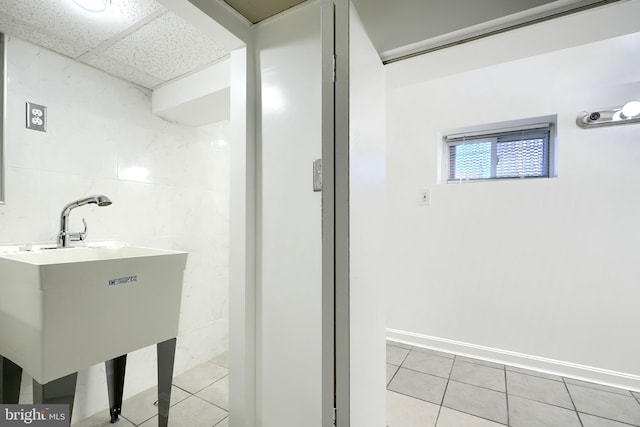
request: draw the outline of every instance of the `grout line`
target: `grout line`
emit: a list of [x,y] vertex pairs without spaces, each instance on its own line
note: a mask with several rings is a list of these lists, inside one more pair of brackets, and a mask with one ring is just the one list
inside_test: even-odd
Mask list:
[[184,388],[181,387],[174,384],[171,384],[175,387],[191,395],[193,394],[193,393],[189,391]]
[[124,419],[132,425],[134,426],[138,426],[136,424],[125,416],[124,417],[121,413],[119,416],[119,417]]
[[[505,381],[505,397],[507,405],[507,422],[506,426],[510,426],[509,401],[509,396],[514,396],[554,407],[571,411],[571,409],[551,403],[538,400],[508,392],[507,373],[510,372],[536,378],[543,381],[561,382],[563,384],[572,404],[573,410],[577,417],[581,427],[585,427],[580,414],[593,416],[604,420],[608,420],[626,425],[634,426],[626,422],[608,418],[587,412],[578,412],[576,405],[568,387],[570,385],[586,388],[591,390],[603,392],[624,398],[628,398],[628,396],[611,391],[589,386],[590,383],[580,384],[568,383],[565,377],[559,376],[560,380],[549,378],[543,376],[535,375],[538,371],[526,369],[532,373],[508,369],[510,365],[503,364],[501,368],[480,363],[473,363],[474,358],[465,357],[465,359],[458,360],[458,355],[451,353],[453,359],[433,353],[425,352],[421,353],[453,360],[447,377],[436,375],[402,366],[412,351],[421,352],[412,348],[406,355],[387,385],[387,390],[415,399],[435,404],[437,403],[410,395],[394,390],[389,390],[388,386],[395,377],[401,368],[405,370],[446,380],[445,387],[439,407],[435,427],[437,426],[444,402],[448,387],[451,381],[495,392],[501,393],[501,391],[478,385],[451,378],[453,367],[457,361],[464,363],[469,363],[495,369],[503,369]],[[475,417],[488,420],[502,425],[502,423],[472,414],[459,409],[451,408],[450,409]],[[627,392],[640,405],[640,394],[636,395],[629,390],[622,388],[618,388]]]
[[409,350],[402,360],[400,364],[401,365],[398,365],[399,368],[402,367],[402,366],[406,360],[413,350]]
[[456,356],[454,356],[454,358],[452,360],[451,366],[449,370],[449,373],[447,377],[447,380],[450,380],[454,365],[456,364]]
[[415,352],[415,353],[438,357],[450,360],[453,360],[456,355],[455,354],[447,353],[441,351],[428,349],[416,349],[419,347],[414,347],[411,351]]
[[224,411],[228,413],[227,414],[229,413],[229,409],[223,408],[223,407],[218,405],[203,398],[194,394],[192,394],[192,397],[194,397],[208,404]]
[[432,373],[421,371],[418,370],[400,366],[397,368],[426,375],[429,375],[438,378],[446,380],[448,380],[448,377],[443,376],[434,374]]
[[507,424],[509,427],[510,423],[510,419],[509,402],[508,383],[507,378],[507,373],[506,364],[504,370],[505,390],[506,410],[507,420]]
[[[444,399],[445,398],[449,383],[449,379],[447,379],[447,381],[445,384],[445,388],[444,388],[441,401],[439,405],[438,412],[434,426],[435,427],[437,427],[440,415],[443,407]],[[455,360],[455,355],[454,358]]]
[[577,408],[574,401],[564,377],[562,377],[564,385],[571,402],[581,426],[582,427],[584,427],[584,425],[580,416],[577,410]]
[[578,412],[578,416],[582,424],[582,421],[580,415],[580,414],[587,415],[600,419],[613,422],[619,424],[621,424],[625,426],[638,427],[636,424],[629,424],[628,422],[624,421],[617,420],[594,414],[591,414],[587,412]]
[[470,383],[457,379],[451,379],[449,380],[458,383],[485,390],[491,391],[497,393],[506,394],[506,392],[505,391],[493,389],[488,387]]
[[[629,397],[636,398],[631,391],[623,388],[603,385],[586,381],[580,380],[576,380],[568,377],[569,380],[578,382],[580,383],[571,382],[567,382],[565,377],[562,377],[565,384],[571,385],[607,393],[624,397]],[[627,392],[628,394],[617,393],[617,392],[597,387],[600,386],[607,387]]]
[[[551,403],[533,398],[513,393],[510,394],[510,395],[517,398],[530,401],[539,403],[544,405],[551,406],[556,408],[563,409],[568,411],[572,411],[572,409],[564,406],[561,406],[557,404]],[[574,407],[573,411],[577,413],[577,409],[575,409],[575,405],[572,407]]]
[[445,387],[440,404],[441,408],[443,405],[445,396],[448,389],[449,384],[451,380],[451,373],[453,366],[453,365],[455,362],[455,355],[454,357],[452,367],[450,370],[449,375],[446,382]]
[[407,397],[417,400],[435,405],[439,405],[440,406],[437,402],[435,402],[411,395],[405,393],[400,391],[393,390],[387,389],[387,391]]
[[447,407],[445,407],[445,408],[458,412],[468,415],[472,417],[492,422],[492,423],[500,425],[509,427],[508,425],[498,421],[475,414],[468,412],[464,411],[464,410]]
[[445,396],[446,396],[448,390],[449,382],[448,380],[446,384],[445,383],[445,388],[443,392],[442,398],[439,404],[440,407],[443,407],[444,405]]
[[[438,427],[439,418],[442,410],[443,405],[439,405],[438,412],[435,420],[434,427]],[[445,387],[445,394],[446,392],[446,385]],[[443,396],[444,398],[444,393]]]
[[386,344],[393,346],[397,348],[411,350],[415,347],[414,346],[397,342],[395,341],[390,340],[386,340]]
[[[511,372],[517,374],[525,375],[546,380],[558,382],[563,382],[563,376],[556,375],[559,379],[550,378],[545,376],[535,374],[539,374],[545,374],[544,373],[532,370],[522,368],[518,368],[522,370],[509,369],[509,367],[514,368],[514,367],[509,365],[505,365],[506,371]],[[552,375],[551,373],[546,375]]]
[[228,416],[224,418],[214,425],[213,427],[219,426],[222,422],[229,419],[229,416]]
[[487,367],[491,367],[495,369],[504,369],[506,365],[504,364],[490,361],[486,361],[481,359],[477,359],[467,356],[460,356],[456,355],[456,357],[464,357],[464,359],[461,359],[460,362],[469,363],[473,364]]
[[394,373],[387,383],[386,387],[388,388],[390,384],[396,376],[398,373],[400,368],[399,366],[391,365],[389,366],[395,366],[396,369]]

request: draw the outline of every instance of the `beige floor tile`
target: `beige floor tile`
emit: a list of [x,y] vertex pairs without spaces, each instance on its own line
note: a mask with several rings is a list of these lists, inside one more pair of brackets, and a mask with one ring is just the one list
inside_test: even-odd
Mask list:
[[400,368],[388,386],[388,390],[437,404],[441,403],[443,398],[447,383],[445,379],[435,376],[405,369]]
[[505,392],[505,373],[504,369],[499,369],[488,366],[465,362],[465,361],[456,360],[453,367],[450,378],[456,381],[483,387],[502,392]]
[[387,425],[390,427],[434,427],[440,406],[397,393],[389,391],[387,393]]
[[[110,423],[110,416],[108,410],[104,410],[104,411],[85,419],[71,425],[71,427],[111,427],[115,425]],[[121,417],[117,424],[118,427],[134,427],[134,425],[127,420]]]
[[387,363],[393,365],[397,366],[401,365],[410,351],[409,349],[402,348],[387,344],[386,349],[386,357]]
[[191,393],[196,393],[227,375],[229,373],[228,369],[210,362],[207,362],[184,373],[174,378],[173,384]]
[[627,397],[634,394],[629,391],[621,388],[620,388],[598,384],[596,383],[585,381],[569,378],[565,378],[565,382],[568,384],[572,384],[594,389],[600,390],[622,395]]
[[[195,396],[192,396],[172,407],[169,416],[169,427],[209,427],[214,426],[228,416],[228,412],[221,409]],[[141,425],[141,427],[157,427],[157,415]]]
[[461,412],[448,408],[442,406],[437,422],[436,427],[504,427],[504,424],[501,424],[481,418]]
[[386,341],[387,345],[390,345],[398,347],[407,349],[411,349],[412,347],[411,345],[403,343],[396,341],[390,340],[388,340]]
[[508,399],[509,407],[509,415],[510,425],[514,427],[582,427],[577,414],[575,411],[519,397],[510,395]]
[[229,361],[228,352],[227,352],[220,354],[215,357],[211,360],[211,362],[219,366],[229,369]]
[[[158,413],[158,407],[154,405],[158,398],[157,386],[126,399],[123,403],[122,408],[122,416],[137,425],[152,417]],[[189,397],[188,393],[174,386],[173,385],[171,393],[171,404],[172,406]]]
[[628,424],[640,426],[640,404],[630,393],[628,397],[606,391],[584,387],[572,384],[567,384],[570,393],[576,408],[580,412],[601,417]]
[[509,394],[561,407],[572,410],[574,407],[566,387],[564,383],[540,377],[523,374],[511,371],[507,371],[507,389]]
[[197,396],[226,410],[230,409],[229,408],[229,378],[228,376],[219,380],[196,394]]
[[607,419],[586,414],[580,413],[579,416],[581,420],[584,427],[629,427],[629,424],[622,423],[615,421]]
[[448,378],[452,368],[453,363],[453,359],[446,358],[430,353],[415,351],[411,351],[403,363],[401,367],[445,378]]
[[455,382],[457,381],[449,381],[443,402],[443,406],[500,423],[507,424],[507,406],[506,395],[503,393],[471,385]]

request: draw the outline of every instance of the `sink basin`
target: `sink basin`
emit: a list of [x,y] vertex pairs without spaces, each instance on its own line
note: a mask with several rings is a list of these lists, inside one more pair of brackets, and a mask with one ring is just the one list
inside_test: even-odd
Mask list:
[[0,247],[0,354],[18,364],[37,381],[42,384],[136,350],[177,336],[184,270],[188,253],[111,243],[100,245],[49,249],[45,247]]

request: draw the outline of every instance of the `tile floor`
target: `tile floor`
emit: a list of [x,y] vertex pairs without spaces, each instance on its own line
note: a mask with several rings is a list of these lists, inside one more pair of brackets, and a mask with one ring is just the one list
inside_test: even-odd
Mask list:
[[387,345],[387,392],[388,416],[387,423],[389,427],[618,427],[640,426],[640,393],[600,385],[547,374],[405,345],[388,340]]
[[[387,345],[387,381],[388,427],[621,427],[640,426],[640,393],[586,382],[405,345],[389,341]],[[174,378],[169,427],[228,427],[228,366],[222,357],[191,370]],[[158,395],[154,388],[125,400],[119,427],[157,427],[157,409],[153,404]],[[77,423],[71,427],[111,427],[107,410]]]
[[[228,398],[228,364],[224,355],[173,378],[174,379],[171,397],[171,406],[169,418],[169,427],[229,427],[228,412],[229,407]],[[123,402],[121,420],[116,424],[111,424],[108,409],[89,418],[73,424],[72,427],[131,427],[135,426],[146,427],[157,427],[157,407],[153,405],[157,398],[157,389],[153,388],[127,399]]]

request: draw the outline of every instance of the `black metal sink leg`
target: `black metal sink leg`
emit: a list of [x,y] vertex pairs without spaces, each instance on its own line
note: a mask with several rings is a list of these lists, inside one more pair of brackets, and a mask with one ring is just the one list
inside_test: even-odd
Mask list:
[[110,412],[111,419],[110,422],[113,423],[119,421],[119,415],[121,414],[126,366],[127,355],[125,355],[109,360],[105,362]]
[[174,363],[175,357],[176,339],[174,338],[157,344],[158,374],[158,427],[168,427],[168,421],[172,383]]
[[4,357],[0,357],[0,403],[5,404],[19,404],[19,398],[22,374],[22,368],[14,363],[10,360]]
[[69,417],[71,420],[75,394],[77,379],[77,372],[41,385],[35,380],[33,380],[33,404],[69,404]]

